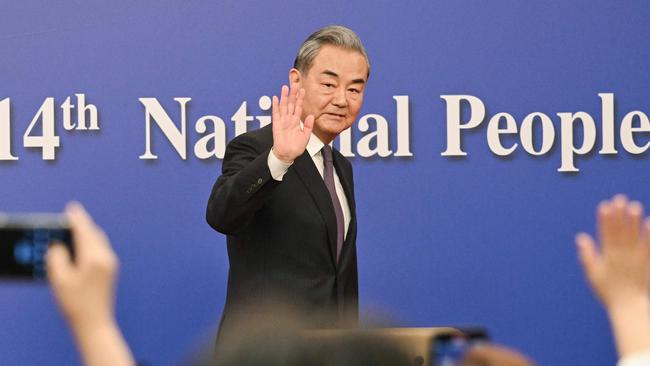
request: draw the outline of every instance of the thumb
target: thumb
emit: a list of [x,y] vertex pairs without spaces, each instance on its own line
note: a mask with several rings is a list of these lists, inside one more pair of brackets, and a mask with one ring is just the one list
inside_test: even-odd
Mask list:
[[46,259],[47,273],[49,282],[54,285],[60,283],[70,276],[73,269],[70,255],[68,249],[61,243],[58,242],[51,245],[48,250]]
[[583,233],[579,233],[575,239],[578,251],[578,256],[584,271],[590,283],[594,283],[596,268],[600,259],[596,247],[594,240],[589,234]]
[[310,135],[313,129],[314,121],[314,116],[312,115],[308,115],[303,123],[303,133],[306,135]]

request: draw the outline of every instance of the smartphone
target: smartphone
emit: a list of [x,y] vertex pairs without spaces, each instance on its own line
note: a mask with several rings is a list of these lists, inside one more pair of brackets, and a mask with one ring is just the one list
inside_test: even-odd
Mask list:
[[461,329],[461,332],[457,334],[442,334],[437,336],[434,340],[433,348],[432,366],[461,366],[466,352],[472,346],[488,340],[487,332],[483,329]]
[[49,246],[55,242],[61,242],[68,250],[74,260],[74,252],[72,244],[72,238],[67,218],[62,214],[29,214],[17,215],[0,213],[0,279],[31,280],[43,280],[47,278],[45,258]]

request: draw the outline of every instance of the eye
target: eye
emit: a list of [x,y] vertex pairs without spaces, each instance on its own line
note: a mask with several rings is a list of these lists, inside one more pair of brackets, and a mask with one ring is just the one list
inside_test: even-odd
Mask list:
[[323,83],[322,85],[326,88],[333,88],[334,86],[334,84],[330,83]]
[[355,88],[351,88],[347,90],[354,94],[359,94],[360,92],[360,90]]

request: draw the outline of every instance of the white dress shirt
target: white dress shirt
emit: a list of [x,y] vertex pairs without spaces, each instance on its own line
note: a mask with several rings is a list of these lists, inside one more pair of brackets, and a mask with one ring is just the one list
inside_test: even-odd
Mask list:
[[623,358],[618,361],[617,366],[646,366],[650,365],[650,349],[645,351],[639,352],[631,354]]
[[[312,133],[306,148],[322,178],[323,177],[324,165],[324,160],[321,151],[324,144],[317,136]],[[344,219],[345,229],[345,238],[347,234],[351,218],[350,210],[347,199],[335,168],[333,172],[336,192],[342,208]],[[292,164],[293,162],[288,164],[278,159],[272,151],[269,154],[267,161],[273,180],[282,181],[284,175]]]

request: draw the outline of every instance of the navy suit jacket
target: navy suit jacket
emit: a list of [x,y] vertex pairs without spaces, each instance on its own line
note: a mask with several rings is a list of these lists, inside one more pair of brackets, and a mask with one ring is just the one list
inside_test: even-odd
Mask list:
[[273,142],[271,125],[263,128],[240,135],[227,145],[222,167],[222,174],[214,184],[208,203],[206,217],[209,224],[216,230],[227,235],[227,246],[230,266],[226,301],[220,329],[221,333],[236,319],[255,317],[267,318],[275,316],[267,304],[279,299],[285,305],[309,315],[304,326],[320,328],[356,325],[358,317],[358,287],[356,245],[357,230],[352,169],[351,164],[335,149],[333,155],[334,165],[346,195],[350,209],[351,219],[339,261],[336,261],[336,217],[327,188],[307,150],[294,161],[280,182],[271,177],[267,161]]

